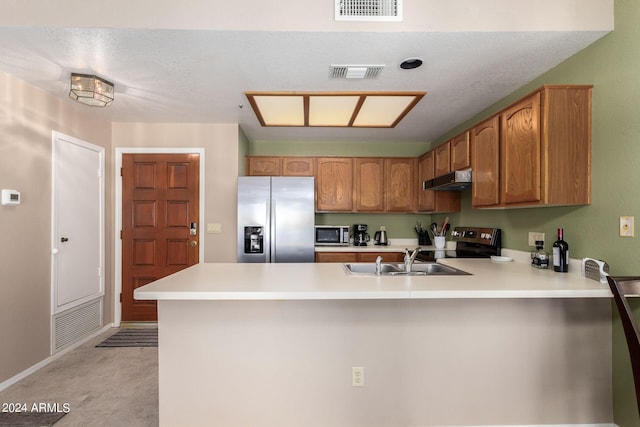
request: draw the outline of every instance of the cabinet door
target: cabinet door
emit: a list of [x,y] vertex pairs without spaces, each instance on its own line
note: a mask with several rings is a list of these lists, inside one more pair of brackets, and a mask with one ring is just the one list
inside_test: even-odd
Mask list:
[[432,190],[423,190],[424,181],[433,179],[434,175],[435,161],[435,154],[433,150],[430,150],[419,158],[418,169],[419,179],[418,186],[418,211],[423,212],[433,211],[435,208],[435,192]]
[[380,212],[384,210],[383,183],[383,178],[384,158],[355,158],[354,163],[354,170],[355,190],[354,194],[356,211],[376,211]]
[[358,262],[358,253],[354,252],[315,252],[315,263],[339,263],[354,262]]
[[258,156],[256,157],[247,157],[247,176],[281,176],[281,157],[276,157]]
[[451,170],[454,171],[468,168],[471,166],[470,159],[469,131],[466,131],[451,140]]
[[316,211],[353,211],[353,162],[352,158],[316,158],[316,164],[317,168],[316,175]]
[[434,171],[435,177],[439,177],[448,173],[451,172],[451,145],[449,141],[445,143],[440,145],[435,148],[435,169]]
[[416,195],[415,192],[415,181],[414,174],[416,159],[398,158],[385,158],[384,163],[385,189],[385,211],[390,212],[414,212]]
[[500,159],[499,154],[499,116],[495,116],[479,124],[472,129],[470,136],[472,164],[472,205],[476,207],[491,206],[498,205],[500,201],[499,194],[499,163]]
[[358,262],[375,262],[378,256],[383,256],[383,263],[390,263],[403,262],[404,258],[404,254],[400,252],[359,252],[358,255]]
[[314,176],[314,157],[282,157],[282,176]]
[[501,114],[500,147],[500,168],[502,200],[504,204],[537,202],[541,200],[541,145],[540,122],[540,93],[534,95],[516,104]]

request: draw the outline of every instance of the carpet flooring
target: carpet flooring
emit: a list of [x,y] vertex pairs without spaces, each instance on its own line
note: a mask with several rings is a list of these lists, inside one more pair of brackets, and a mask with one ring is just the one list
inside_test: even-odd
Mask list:
[[159,425],[158,382],[158,349],[154,347],[122,347],[107,349],[95,347],[119,329],[111,329],[95,337],[45,366],[39,370],[0,392],[0,402],[26,403],[29,407],[34,404],[47,403],[67,404],[69,411],[52,427],[153,427]]

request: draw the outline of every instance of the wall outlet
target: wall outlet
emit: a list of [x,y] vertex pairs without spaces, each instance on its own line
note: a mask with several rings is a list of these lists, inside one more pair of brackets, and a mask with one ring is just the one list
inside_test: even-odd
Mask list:
[[528,245],[531,246],[535,247],[535,242],[538,240],[544,241],[545,239],[545,233],[537,232],[529,232],[528,235]]
[[621,216],[620,218],[619,231],[619,235],[622,237],[634,237],[634,216]]
[[352,367],[352,386],[355,387],[364,387],[364,367]]

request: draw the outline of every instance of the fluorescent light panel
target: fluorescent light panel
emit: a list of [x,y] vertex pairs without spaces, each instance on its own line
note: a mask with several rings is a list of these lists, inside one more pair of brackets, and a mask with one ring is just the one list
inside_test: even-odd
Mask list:
[[419,101],[427,93],[423,92],[268,92],[245,92],[247,97],[262,126],[356,127],[395,127],[400,121]]
[[411,104],[415,98],[414,96],[368,96],[365,100],[360,110],[356,119],[353,124],[354,127],[391,127],[397,119]]

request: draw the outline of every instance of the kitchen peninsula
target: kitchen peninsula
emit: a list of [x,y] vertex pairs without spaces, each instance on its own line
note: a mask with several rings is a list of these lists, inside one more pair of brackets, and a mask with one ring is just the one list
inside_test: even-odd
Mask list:
[[[348,275],[341,264],[200,264],[135,290],[135,299],[157,299],[159,322],[160,425],[342,426],[595,424],[612,422],[610,294],[606,285],[581,277],[579,273],[557,274],[552,271],[531,269],[526,262],[496,263],[486,259],[448,259],[441,262],[471,273],[467,276],[390,277]],[[364,367],[364,387],[352,387],[353,367]]]

